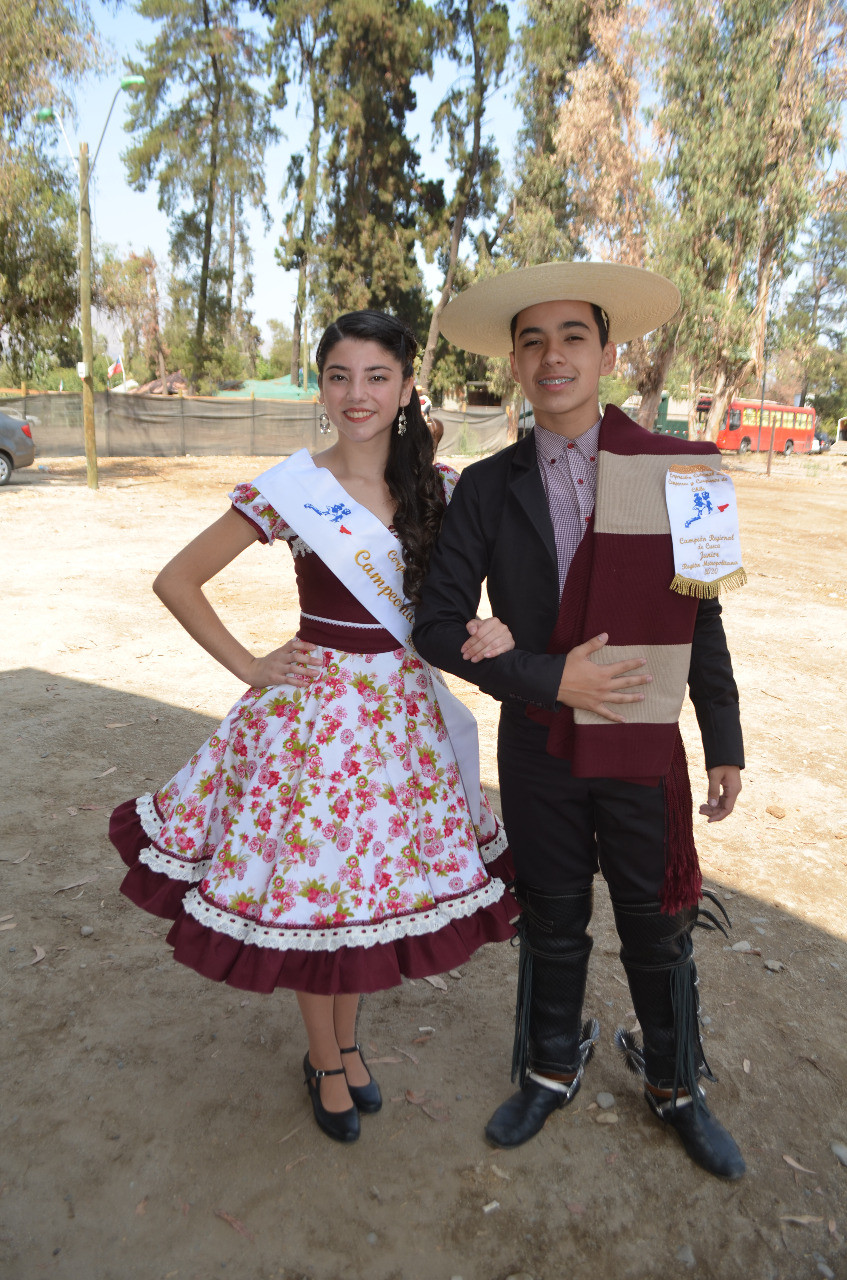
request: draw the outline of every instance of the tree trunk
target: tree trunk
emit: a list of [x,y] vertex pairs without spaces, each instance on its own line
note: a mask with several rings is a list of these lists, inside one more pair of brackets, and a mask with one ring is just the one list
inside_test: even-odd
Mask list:
[[[218,149],[222,92],[222,81],[217,56],[212,54],[211,61],[215,83],[215,89],[210,108],[211,127],[207,191],[201,269],[198,296],[197,316],[191,374],[192,389],[196,390],[205,362],[205,334],[207,301],[217,187]],[[211,20],[207,7],[204,3],[204,18],[207,31],[211,28]]]
[[440,316],[450,298],[469,201],[478,170],[481,141],[481,126],[485,108],[482,60],[477,38],[477,33],[472,4],[469,0],[466,7],[466,19],[473,49],[474,77],[473,141],[469,158],[464,171],[460,177],[460,184],[464,188],[456,208],[451,237],[448,265],[441,294],[434,308],[418,380],[425,393],[429,395],[429,384],[438,338]]
[[[814,288],[813,301],[813,306],[809,324],[809,333],[812,343],[817,342],[817,329],[822,290],[822,286],[816,271],[813,271]],[[809,360],[808,355],[803,370],[803,375],[799,398],[800,408],[805,406],[810,382],[809,367]]]
[[236,192],[230,191],[228,250],[228,258],[226,284],[226,299],[225,308],[227,336],[231,342],[233,335],[233,301],[235,266],[236,238]]
[[[292,387],[299,385],[302,313],[300,303],[300,285],[298,280],[298,295],[295,301],[292,329],[292,349],[290,367],[290,378]],[[301,262],[300,275],[304,275],[305,263]]]
[[692,368],[689,379],[688,398],[688,440],[697,440],[697,411],[698,385]]
[[[299,383],[301,347],[301,331],[306,309],[307,274],[312,244],[312,228],[316,204],[319,167],[319,148],[321,128],[321,100],[314,59],[311,53],[308,57],[310,90],[313,113],[309,145],[309,168],[302,192],[303,214],[302,250],[299,267],[297,300],[295,305],[291,368],[292,386]],[[303,388],[308,390],[308,368],[304,366]]]
[[677,327],[669,332],[663,333],[650,366],[642,377],[637,388],[641,395],[641,403],[637,417],[639,424],[647,430],[652,430],[660,403],[666,377],[674,356]]
[[732,396],[725,369],[718,369],[704,435],[705,439],[714,442],[725,421],[727,406]]
[[753,314],[754,336],[753,348],[751,355],[754,362],[757,381],[761,382],[764,365],[769,295],[774,251],[773,244],[763,244],[758,256],[757,294]]

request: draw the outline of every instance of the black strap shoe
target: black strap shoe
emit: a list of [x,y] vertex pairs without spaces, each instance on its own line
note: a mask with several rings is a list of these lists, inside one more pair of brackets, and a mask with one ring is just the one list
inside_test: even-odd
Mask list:
[[368,1072],[370,1078],[368,1084],[361,1086],[352,1085],[348,1080],[347,1084],[350,1095],[359,1112],[366,1114],[375,1114],[382,1108],[382,1098],[379,1086],[373,1077],[361,1054],[360,1044],[356,1043],[353,1047],[339,1049],[342,1055],[359,1052],[364,1067]]
[[678,1099],[675,1106],[670,1098],[666,1101],[657,1097],[647,1088],[645,1096],[652,1110],[663,1122],[675,1129],[689,1157],[709,1173],[728,1180],[736,1180],[742,1177],[746,1170],[746,1165],[737,1145],[730,1134],[713,1115],[701,1099],[694,1103],[689,1095],[686,1099]]
[[321,1130],[329,1137],[340,1142],[349,1143],[358,1139],[360,1135],[359,1113],[355,1105],[341,1112],[330,1111],[325,1108],[320,1098],[320,1080],[326,1076],[345,1074],[342,1068],[330,1070],[317,1070],[311,1065],[307,1051],[303,1063],[305,1079],[311,1101],[316,1122]]

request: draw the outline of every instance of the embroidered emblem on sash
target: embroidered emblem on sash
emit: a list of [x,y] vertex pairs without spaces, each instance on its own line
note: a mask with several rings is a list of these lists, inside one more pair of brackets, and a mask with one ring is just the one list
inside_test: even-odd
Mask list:
[[[329,506],[325,510],[321,510],[310,503],[305,505],[305,509],[309,509],[319,516],[329,519],[332,523],[339,523],[343,518],[352,514],[351,509],[340,503]],[[342,527],[342,532],[349,533],[349,531]]]

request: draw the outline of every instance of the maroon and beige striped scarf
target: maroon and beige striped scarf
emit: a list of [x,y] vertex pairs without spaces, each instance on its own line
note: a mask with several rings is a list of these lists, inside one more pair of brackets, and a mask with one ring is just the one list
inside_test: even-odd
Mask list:
[[653,682],[638,689],[646,695],[642,703],[625,704],[626,724],[616,724],[593,713],[562,707],[554,713],[532,707],[527,714],[550,727],[547,752],[569,760],[574,777],[609,777],[652,785],[664,780],[668,821],[668,863],[662,903],[671,912],[697,901],[702,885],[693,840],[690,784],[678,722],[686,690],[698,599],[673,592],[674,557],[665,497],[665,478],[668,467],[683,455],[694,455],[719,470],[721,454],[711,442],[690,442],[646,431],[614,406],[606,408],[600,429],[595,512],[567,573],[558,619],[547,652],[562,653],[605,631],[610,641],[592,660],[605,664],[645,656]]

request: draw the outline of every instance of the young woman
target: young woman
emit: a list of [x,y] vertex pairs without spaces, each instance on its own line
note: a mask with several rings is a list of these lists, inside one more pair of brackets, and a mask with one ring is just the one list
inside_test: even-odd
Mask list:
[[[415,338],[403,323],[382,313],[365,311],[343,316],[327,329],[318,347],[323,431],[335,426],[338,442],[312,459],[304,449],[231,494],[232,506],[161,571],[153,588],[192,637],[248,687],[217,731],[163,789],[117,808],[109,835],[130,868],[121,888],[139,906],[175,921],[168,937],[176,959],[212,979],[262,993],[286,986],[295,990],[309,1043],[303,1067],[317,1124],[332,1138],[350,1142],[359,1136],[359,1112],[378,1112],[382,1099],[355,1040],[359,995],[455,967],[485,942],[511,937],[514,906],[497,872],[508,875],[504,835],[480,789],[473,719],[409,645],[413,611],[455,474],[434,463],[433,442],[414,391]],[[299,633],[281,647],[256,658],[226,629],[201,588],[253,542],[286,541],[293,555],[301,609]],[[513,647],[512,635],[497,619],[469,620],[466,656],[471,663]]]

